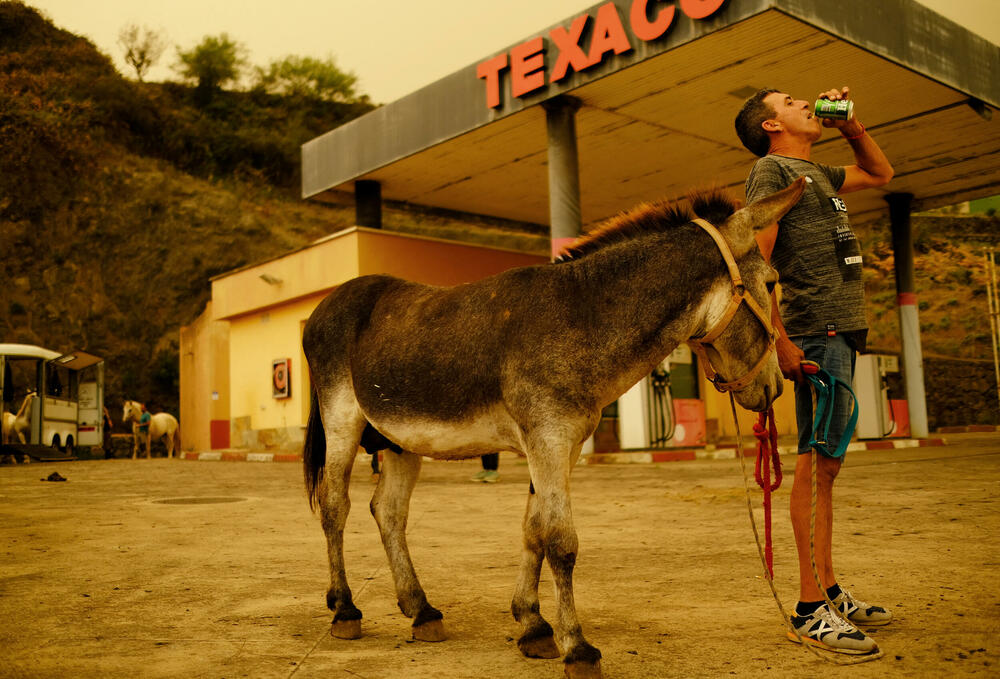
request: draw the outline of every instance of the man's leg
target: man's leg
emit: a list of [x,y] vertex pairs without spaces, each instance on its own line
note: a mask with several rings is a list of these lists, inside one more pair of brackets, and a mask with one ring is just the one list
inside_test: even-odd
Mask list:
[[[812,571],[811,558],[813,554],[823,588],[828,589],[837,583],[832,561],[833,485],[841,466],[841,459],[834,459],[821,454],[816,455],[816,479],[815,522],[812,545],[810,545],[810,529],[812,506],[811,469],[814,408],[812,387],[807,383],[795,385],[796,418],[799,433],[798,456],[790,503],[790,511],[799,559],[801,602],[816,602],[825,599]],[[814,336],[797,338],[796,342],[803,350],[806,359],[817,363],[830,374],[848,384],[852,384],[854,367],[854,352],[841,337]],[[845,432],[853,405],[846,390],[837,389],[827,444],[831,450],[836,448]]]
[[[810,443],[813,437],[813,398],[810,386],[806,384],[795,384],[796,416],[799,434],[798,455],[790,502],[790,512],[798,554],[800,577],[800,599],[791,621],[804,642],[832,651],[855,654],[871,653],[877,649],[874,641],[851,624],[843,621],[824,601],[827,596],[854,622],[870,622],[873,618],[866,613],[858,618],[858,607],[853,604],[849,593],[841,590],[834,572],[832,556],[833,486],[841,466],[841,460],[816,453],[815,523],[813,523],[812,458]],[[797,338],[796,343],[803,349],[806,359],[817,362],[823,369],[848,384],[852,382],[855,354],[840,337],[819,337]],[[831,450],[836,448],[846,427],[853,405],[845,391],[838,390],[827,443]],[[818,585],[811,565],[814,557],[820,581]],[[870,607],[869,611],[880,611],[879,615],[890,617],[882,608]],[[789,638],[797,642],[799,638],[789,632]]]
[[790,502],[791,520],[798,553],[800,580],[800,601],[805,602],[823,601],[824,595],[816,583],[811,564],[811,554],[814,553],[817,568],[823,588],[827,589],[837,583],[832,564],[832,535],[833,515],[832,494],[834,481],[841,466],[840,461],[821,455],[816,455],[816,523],[812,543],[810,541],[810,527],[812,507],[811,472],[811,454],[800,454],[797,460]]

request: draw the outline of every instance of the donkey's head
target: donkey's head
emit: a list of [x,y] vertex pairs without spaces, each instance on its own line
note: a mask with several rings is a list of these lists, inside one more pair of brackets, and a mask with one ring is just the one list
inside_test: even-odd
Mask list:
[[[735,212],[716,228],[723,241],[715,240],[727,263],[727,275],[718,279],[704,299],[700,311],[703,315],[699,324],[700,332],[688,342],[699,356],[709,377],[720,391],[732,391],[737,401],[745,408],[757,411],[766,411],[782,391],[782,377],[774,350],[774,335],[771,323],[771,304],[770,293],[778,279],[777,272],[765,262],[756,246],[755,233],[779,220],[799,200],[806,182],[800,178],[787,188]],[[704,228],[707,223],[696,220]],[[711,225],[705,230],[712,234]]]

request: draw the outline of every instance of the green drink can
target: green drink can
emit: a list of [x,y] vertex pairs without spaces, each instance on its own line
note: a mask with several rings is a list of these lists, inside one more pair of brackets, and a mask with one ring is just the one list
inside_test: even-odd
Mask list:
[[853,116],[854,102],[846,99],[839,100],[819,99],[815,101],[814,110],[814,115],[821,118],[826,118],[838,120],[850,120]]

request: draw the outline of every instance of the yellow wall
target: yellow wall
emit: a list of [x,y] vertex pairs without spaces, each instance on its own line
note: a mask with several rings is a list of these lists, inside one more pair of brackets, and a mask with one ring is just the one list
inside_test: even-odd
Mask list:
[[[282,429],[304,425],[302,413],[308,406],[308,384],[303,384],[304,369],[301,345],[301,326],[325,295],[319,294],[260,313],[243,316],[232,321],[230,327],[230,364],[231,418],[249,417],[251,430]],[[273,398],[271,377],[273,359],[291,358],[291,398],[279,399]]]
[[[180,329],[180,426],[182,450],[209,450],[211,446],[211,421],[229,421],[229,322],[212,320],[212,304],[210,300],[205,310],[192,324]],[[213,393],[219,397],[213,399]]]
[[[705,402],[706,420],[716,419],[719,435],[726,440],[734,440],[736,436],[736,429],[733,421],[732,410],[728,393],[721,393],[701,374],[701,395]],[[794,383],[785,380],[783,394],[774,403],[775,422],[779,436],[794,435],[797,431],[795,419],[794,392]],[[745,447],[755,445],[752,428],[759,414],[745,410],[736,403],[740,429]]]
[[397,234],[367,229],[359,231],[359,268],[361,274],[387,273],[398,277],[435,285],[454,285],[480,279],[507,269],[546,262],[546,258],[521,252],[481,247],[421,237],[401,237]]
[[[212,281],[212,297],[215,319],[236,317],[313,295],[320,291],[328,291],[338,285],[359,275],[358,258],[358,228],[351,228],[317,241],[310,246],[266,262],[221,275]],[[272,282],[267,282],[262,276],[270,278]]]

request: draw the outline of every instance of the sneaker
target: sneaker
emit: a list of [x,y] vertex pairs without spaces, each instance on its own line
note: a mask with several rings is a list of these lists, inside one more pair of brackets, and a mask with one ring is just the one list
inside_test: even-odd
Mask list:
[[497,471],[493,470],[487,470],[483,476],[482,481],[486,483],[497,483],[499,479],[499,475]]
[[489,471],[490,470],[482,470],[469,479],[477,482],[484,482],[485,478]]
[[868,604],[853,597],[849,591],[842,589],[840,595],[832,600],[848,620],[855,625],[864,626],[878,626],[888,624],[892,619],[892,613],[881,607]]
[[[841,619],[825,602],[811,614],[804,616],[792,615],[792,624],[804,642],[827,651],[858,655],[871,653],[877,651],[877,645],[873,640],[851,624]],[[799,644],[799,639],[789,630],[788,639]]]

